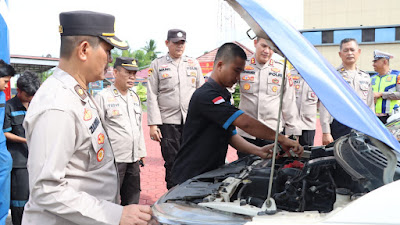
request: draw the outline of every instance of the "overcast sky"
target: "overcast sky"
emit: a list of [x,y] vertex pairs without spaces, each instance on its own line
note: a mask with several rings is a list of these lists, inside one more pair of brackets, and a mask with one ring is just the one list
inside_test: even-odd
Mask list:
[[[198,57],[206,51],[211,51],[227,41],[238,41],[253,50],[253,45],[245,33],[250,28],[240,17],[237,13],[230,8],[225,1],[221,0],[99,0],[9,0],[10,53],[22,55],[43,56],[50,54],[54,57],[58,57],[60,41],[58,30],[60,12],[76,10],[89,10],[113,14],[116,18],[115,33],[120,39],[128,41],[132,50],[143,48],[150,39],[155,39],[157,46],[157,50],[165,54],[167,49],[164,43],[169,29],[180,28],[187,32],[186,56]],[[274,10],[282,17],[288,21],[297,29],[303,29],[303,0],[256,0],[262,7]]]

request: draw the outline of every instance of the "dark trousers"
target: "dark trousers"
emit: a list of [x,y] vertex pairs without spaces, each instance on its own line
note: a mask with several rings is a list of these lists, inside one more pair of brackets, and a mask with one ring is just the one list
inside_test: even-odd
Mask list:
[[314,144],[315,130],[302,130],[302,134],[303,135],[299,136],[299,144],[302,146],[313,146]]
[[330,126],[331,130],[331,134],[334,140],[336,140],[341,137],[350,133],[352,128],[349,127],[339,122],[335,119],[334,119]]
[[11,198],[10,205],[12,220],[13,225],[20,225],[22,221],[23,211],[24,213],[24,207],[27,202],[29,198],[29,179],[28,172],[27,168],[13,168],[11,172]]
[[137,160],[136,162],[130,163],[117,163],[118,170],[120,181],[120,185],[121,205],[123,206],[131,204],[138,204],[139,202],[141,188],[140,187],[140,172],[139,163]]
[[167,185],[167,189],[171,189],[174,185],[171,179],[171,174],[173,165],[178,151],[179,151],[181,142],[182,132],[183,125],[168,124],[164,124],[160,126],[159,127],[162,135],[161,144],[160,142],[162,155],[165,162],[164,166],[165,168],[165,180]]
[[[270,140],[266,140],[255,138],[257,139],[252,139],[245,137],[243,137],[244,139],[253,144],[260,147],[270,144],[274,143],[275,142]],[[239,159],[245,157],[249,155],[250,154],[244,153],[237,151],[237,156],[238,154]]]
[[387,116],[378,116],[378,117],[384,125],[385,123],[386,125],[387,121],[388,117],[389,119],[389,115],[385,115]]

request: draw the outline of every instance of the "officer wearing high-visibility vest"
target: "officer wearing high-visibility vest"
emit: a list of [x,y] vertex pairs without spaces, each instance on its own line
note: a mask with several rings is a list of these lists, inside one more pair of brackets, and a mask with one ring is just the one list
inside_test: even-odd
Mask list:
[[395,57],[388,53],[377,50],[374,50],[374,56],[373,65],[374,69],[377,73],[371,77],[371,82],[374,94],[375,108],[375,112],[379,119],[385,124],[388,118],[392,112],[395,104],[400,104],[400,80],[399,71],[395,70],[391,70],[389,67],[389,60]]

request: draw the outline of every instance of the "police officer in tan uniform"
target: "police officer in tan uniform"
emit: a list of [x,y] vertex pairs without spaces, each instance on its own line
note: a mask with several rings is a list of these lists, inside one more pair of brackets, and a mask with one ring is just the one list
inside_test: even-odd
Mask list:
[[194,91],[204,83],[204,78],[202,74],[201,68],[197,60],[183,55],[185,49],[186,39],[186,32],[178,29],[173,29],[168,31],[167,39],[165,43],[169,51],[167,55],[156,59],[152,62],[149,71],[148,88],[147,93],[148,115],[148,124],[150,127],[150,139],[160,142],[162,154],[165,161],[166,180],[168,189],[172,187],[170,179],[170,174],[176,154],[180,147],[181,137],[183,125],[186,119],[189,102]]
[[298,72],[295,68],[290,71],[293,80],[295,89],[296,97],[296,103],[298,111],[301,124],[300,125],[302,132],[301,136],[299,136],[299,141],[300,145],[305,146],[303,145],[314,146],[314,140],[316,125],[317,108],[318,98],[310,87]]
[[134,85],[136,72],[139,70],[136,60],[128,57],[118,57],[115,62],[114,67],[114,74],[115,80],[114,84],[100,92],[95,98],[99,104],[100,109],[105,116],[104,122],[104,126],[109,136],[114,153],[118,168],[120,183],[121,201],[121,205],[135,204],[139,203],[140,193],[140,170],[139,166],[146,155],[146,148],[143,134],[142,123],[142,111],[139,96],[131,89]]
[[127,50],[128,45],[114,36],[114,16],[107,14],[85,11],[61,12],[60,17],[61,48],[59,65],[52,76],[48,78],[38,90],[30,105],[25,118],[24,125],[29,151],[28,166],[30,190],[30,198],[25,207],[22,224],[129,224],[133,223],[146,224],[151,218],[151,210],[149,206],[131,205],[123,207],[119,205],[118,176],[113,153],[108,136],[103,127],[102,115],[92,96],[87,91],[88,83],[103,79],[108,66],[112,59],[110,50],[114,47]]
[[[281,123],[279,131],[282,132],[284,127],[286,135],[301,135],[301,131],[299,127],[299,119],[297,111],[295,93],[293,81],[288,69],[285,84],[283,84],[283,77],[284,67],[282,63],[272,58],[274,52],[268,45],[265,39],[258,37],[254,42],[256,50],[255,54],[247,61],[244,71],[241,73],[239,82],[241,99],[239,104],[239,108],[250,115],[259,120],[272,129],[276,131],[278,119],[278,113],[280,98],[280,89],[284,88],[283,96],[282,117],[286,124]],[[247,140],[254,144],[261,146],[268,144],[268,140],[260,140],[238,128],[238,134],[242,136]],[[244,157],[243,153],[238,153],[239,157]]]
[[[358,58],[361,53],[361,49],[360,49],[356,40],[352,38],[346,38],[341,41],[339,55],[342,60],[342,65],[336,69],[354,90],[361,99],[374,111],[374,98],[371,84],[370,77],[367,73],[359,69],[356,64]],[[321,126],[323,134],[323,144],[326,145],[332,142],[338,138],[349,133],[352,129],[342,124],[333,118],[329,113],[325,107],[321,105],[320,110],[320,118]]]

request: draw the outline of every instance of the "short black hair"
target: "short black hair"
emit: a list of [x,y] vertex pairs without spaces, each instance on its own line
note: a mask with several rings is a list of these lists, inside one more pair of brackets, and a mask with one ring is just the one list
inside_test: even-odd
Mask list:
[[18,78],[17,83],[17,88],[22,91],[26,92],[29,96],[34,96],[36,92],[39,88],[40,87],[40,83],[39,78],[36,73],[27,70]]
[[342,49],[342,45],[349,42],[354,41],[358,47],[358,43],[356,39],[352,38],[346,38],[342,40],[341,39],[340,46],[340,51]]
[[245,60],[247,59],[247,57],[245,51],[239,46],[233,43],[224,43],[218,50],[214,61],[214,65],[216,65],[219,60],[221,60],[225,62],[229,62],[233,61],[237,57],[239,57]]
[[0,78],[3,77],[7,76],[11,76],[11,77],[15,75],[16,73],[15,69],[9,64],[6,63],[6,62],[1,59],[0,60]]
[[65,58],[70,58],[75,47],[84,41],[88,41],[91,46],[95,48],[99,45],[101,41],[100,38],[93,36],[61,36],[60,56],[60,57]]

